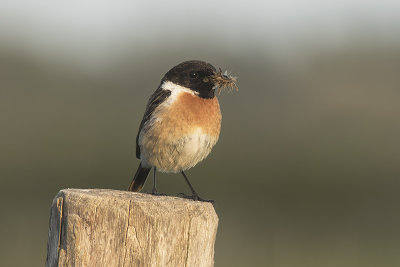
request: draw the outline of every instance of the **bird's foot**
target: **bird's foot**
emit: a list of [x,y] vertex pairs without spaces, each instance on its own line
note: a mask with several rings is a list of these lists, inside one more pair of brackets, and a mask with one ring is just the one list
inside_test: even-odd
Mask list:
[[153,188],[151,194],[157,196],[165,196],[167,195],[163,193],[159,193],[156,188]]
[[213,204],[214,206],[214,200],[210,200],[204,199],[200,197],[196,194],[190,195],[192,196],[188,195],[187,195],[183,193],[179,193],[178,196],[186,199],[191,199],[195,201],[208,202]]

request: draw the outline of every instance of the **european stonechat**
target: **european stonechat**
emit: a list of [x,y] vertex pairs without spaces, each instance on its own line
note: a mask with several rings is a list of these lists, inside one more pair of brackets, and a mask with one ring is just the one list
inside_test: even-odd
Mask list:
[[216,143],[219,137],[221,124],[221,115],[219,103],[215,93],[218,88],[237,88],[235,83],[236,78],[217,70],[209,63],[194,60],[184,62],[174,67],[166,73],[157,89],[152,95],[148,101],[144,115],[140,125],[136,140],[136,155],[140,162],[138,169],[129,187],[128,191],[141,191],[152,167],[154,172],[154,180],[152,194],[159,195],[156,186],[156,171],[171,173],[182,173],[192,193],[192,200],[207,201],[199,197],[187,177],[184,171],[194,166],[208,156],[212,148]]

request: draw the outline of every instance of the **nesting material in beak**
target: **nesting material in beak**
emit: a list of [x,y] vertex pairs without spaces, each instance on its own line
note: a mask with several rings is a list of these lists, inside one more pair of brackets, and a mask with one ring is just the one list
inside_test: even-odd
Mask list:
[[235,89],[237,92],[238,90],[238,86],[236,85],[237,77],[231,76],[225,71],[223,74],[221,68],[219,68],[219,70],[212,78],[218,88],[218,93],[219,93],[224,89],[229,89],[227,90],[232,91]]

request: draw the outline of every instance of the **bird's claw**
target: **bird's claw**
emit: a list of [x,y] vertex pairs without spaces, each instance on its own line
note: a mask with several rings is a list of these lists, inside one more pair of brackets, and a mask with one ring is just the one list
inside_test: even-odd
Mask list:
[[213,204],[214,206],[214,200],[210,200],[204,199],[200,197],[196,194],[190,195],[192,196],[188,195],[187,195],[183,193],[180,193],[176,196],[181,197],[187,199],[191,199],[195,201],[208,202]]
[[156,190],[158,189],[153,188],[151,194],[155,196],[166,196],[166,194],[162,193],[160,193]]

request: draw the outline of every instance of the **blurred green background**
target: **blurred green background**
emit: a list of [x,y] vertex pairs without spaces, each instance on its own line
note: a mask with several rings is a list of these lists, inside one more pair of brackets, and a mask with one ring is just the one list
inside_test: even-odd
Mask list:
[[[220,220],[216,245],[215,266],[400,266],[400,16],[400,5],[394,1],[280,1],[196,2],[170,1],[166,2],[78,1],[7,1],[0,3],[0,204],[1,216],[0,266],[43,266],[45,262],[49,211],[53,197],[63,188],[99,188],[126,189],[138,164],[135,154],[135,138],[146,102],[167,70],[184,60],[201,59],[239,76],[239,92],[219,95],[223,117],[221,138],[209,158],[186,173],[202,197],[214,199]],[[181,175],[159,174],[159,190],[173,195],[188,190]]]

